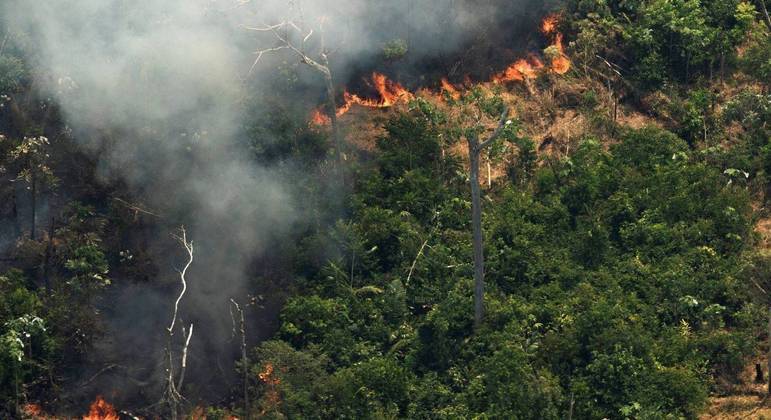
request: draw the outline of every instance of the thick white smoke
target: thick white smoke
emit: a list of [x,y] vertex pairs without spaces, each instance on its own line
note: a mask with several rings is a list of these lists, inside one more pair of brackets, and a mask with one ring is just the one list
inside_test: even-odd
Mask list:
[[[289,55],[272,55],[250,72],[255,50],[275,46],[272,35],[255,33],[243,28],[293,19],[317,30],[308,45],[314,49],[324,34],[340,82],[346,78],[348,67],[377,55],[384,42],[394,39],[406,39],[413,55],[433,55],[453,51],[473,36],[495,27],[502,11],[520,7],[516,1],[481,2],[457,0],[295,0],[6,0],[0,8],[5,24],[21,35],[40,90],[56,99],[75,138],[98,158],[99,176],[126,183],[139,201],[163,213],[167,225],[185,222],[200,251],[190,274],[191,291],[183,311],[197,324],[191,348],[198,351],[198,372],[207,371],[212,378],[232,371],[227,299],[242,296],[248,291],[248,267],[255,255],[261,254],[272,238],[282,237],[298,220],[296,198],[283,173],[257,165],[244,154],[242,130],[243,100],[247,89],[260,88],[264,75],[275,71],[277,61],[297,59]],[[163,323],[169,319],[168,294],[176,285],[173,271],[150,283],[169,285],[164,293],[145,286],[130,286],[130,279],[116,285],[110,312],[110,342],[104,352],[133,367],[109,377],[113,391],[128,393],[157,382]],[[167,232],[158,232],[158,242],[169,241]],[[311,71],[303,77],[321,82]],[[196,384],[205,395],[206,383]],[[164,247],[150,242],[152,249]]]

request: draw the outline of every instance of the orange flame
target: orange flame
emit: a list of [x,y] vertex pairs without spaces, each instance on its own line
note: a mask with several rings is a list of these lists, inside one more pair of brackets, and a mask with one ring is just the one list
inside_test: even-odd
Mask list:
[[331,119],[321,111],[320,107],[319,109],[314,110],[311,116],[311,120],[313,124],[320,125],[327,125],[331,123]]
[[[572,63],[565,53],[563,42],[563,34],[558,31],[559,22],[562,17],[558,14],[551,14],[544,18],[540,27],[542,33],[553,37],[552,46],[557,52],[547,65],[534,55],[520,59],[511,64],[504,70],[492,76],[491,81],[495,83],[500,83],[516,81],[526,81],[534,79],[545,69],[561,76],[570,70]],[[371,85],[378,93],[379,99],[371,99],[363,98],[346,90],[343,95],[344,103],[336,111],[337,117],[345,114],[355,105],[373,108],[385,108],[414,99],[414,94],[397,82],[390,80],[383,74],[374,72],[371,77]],[[458,86],[450,83],[446,78],[441,78],[441,90],[457,100],[462,96]],[[332,120],[320,109],[315,109],[311,116],[311,123],[318,125],[328,125]],[[464,85],[471,87],[472,83],[467,75]]]
[[260,380],[269,385],[277,385],[281,383],[280,378],[273,376],[274,370],[274,366],[270,363],[266,363],[266,364],[262,372],[259,373],[258,376]]
[[[383,74],[374,71],[371,77],[370,85],[378,92],[379,99],[371,99],[363,98],[346,90],[343,95],[344,103],[336,111],[336,116],[341,116],[348,112],[355,105],[372,108],[387,108],[413,99],[414,95],[397,82],[390,80]],[[330,118],[319,109],[315,109],[311,116],[311,120],[314,124],[321,125],[326,125],[330,123]]]
[[278,389],[275,387],[281,383],[281,378],[274,376],[274,367],[272,363],[266,363],[262,371],[258,375],[259,378],[267,387],[265,395],[265,399],[268,404],[263,410],[263,416],[269,411],[278,407],[281,403],[281,398]]
[[120,420],[115,409],[112,405],[105,401],[101,395],[97,396],[95,401],[91,404],[89,414],[83,417],[83,420]]
[[555,38],[554,45],[559,53],[559,55],[553,58],[551,64],[551,70],[560,75],[567,73],[570,69],[572,64],[565,54],[563,44],[563,36],[561,33],[557,33]]
[[28,403],[30,404],[26,404],[22,407],[22,411],[26,417],[35,420],[53,420],[54,418],[45,413],[40,405],[32,403]]
[[541,25],[541,32],[547,35],[557,32],[557,27],[559,23],[560,18],[561,18],[559,14],[551,14],[544,18]]
[[449,82],[447,78],[442,78],[441,81],[442,90],[448,94],[449,96],[455,100],[459,100],[461,98],[461,94],[455,86]]
[[492,81],[498,83],[513,81],[522,81],[536,78],[540,69],[544,67],[543,63],[536,57],[532,56],[527,59],[521,59],[515,62],[502,72],[493,76]]

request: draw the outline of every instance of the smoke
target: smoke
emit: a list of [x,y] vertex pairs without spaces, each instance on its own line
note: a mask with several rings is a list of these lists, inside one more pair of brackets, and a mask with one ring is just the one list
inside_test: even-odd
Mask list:
[[[321,38],[332,53],[336,79],[342,82],[382,54],[382,45],[396,39],[406,40],[412,60],[452,54],[481,34],[494,38],[501,29],[502,16],[519,16],[523,22],[546,7],[536,0],[478,2],[457,0],[331,0],[313,1],[265,0],[249,2],[229,0],[8,0],[1,9],[7,25],[28,36],[26,51],[37,75],[36,86],[55,99],[74,138],[98,159],[98,174],[104,182],[119,181],[126,184],[135,198],[163,215],[165,226],[184,223],[197,246],[189,277],[190,290],[184,301],[183,318],[197,325],[191,344],[191,386],[204,398],[226,389],[234,358],[227,302],[230,297],[242,299],[250,292],[250,264],[301,222],[297,195],[286,172],[270,166],[259,166],[249,159],[244,130],[244,103],[251,89],[268,90],[282,60],[298,61],[284,51],[266,56],[250,73],[256,50],[277,46],[272,34],[249,31],[246,27],[294,20],[315,31],[306,44],[309,49],[319,48]],[[102,352],[126,369],[113,369],[94,381],[119,403],[145,393],[151,401],[162,376],[163,333],[170,317],[170,303],[179,286],[171,267],[182,262],[171,257],[157,263],[162,271],[148,284],[134,284],[131,279],[122,279],[111,289],[104,314],[109,339],[99,345]],[[145,249],[168,257],[171,246],[167,230],[157,230]],[[299,76],[322,92],[319,75],[307,70]],[[95,360],[90,372],[99,371],[104,360]],[[518,31],[506,26],[503,32],[514,35]],[[269,144],[276,139],[256,139]]]

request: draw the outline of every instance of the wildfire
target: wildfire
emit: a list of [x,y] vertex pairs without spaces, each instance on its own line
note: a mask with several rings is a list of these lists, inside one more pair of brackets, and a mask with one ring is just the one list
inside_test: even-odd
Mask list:
[[557,33],[555,37],[554,46],[559,54],[556,57],[552,58],[551,66],[551,70],[560,75],[567,73],[570,69],[572,64],[565,54],[563,44],[563,36],[561,33]]
[[89,413],[83,417],[83,420],[119,420],[119,417],[114,407],[110,404],[104,400],[102,396],[97,396],[95,401],[91,404]]
[[29,418],[35,420],[46,420],[50,418],[43,410],[41,406],[36,404],[30,403],[22,406],[22,412]]
[[493,76],[492,81],[497,83],[513,81],[523,81],[536,78],[539,72],[544,66],[539,58],[532,56],[526,59],[521,59],[515,62],[502,72]]
[[454,100],[458,100],[461,98],[461,94],[457,88],[452,84],[449,82],[447,78],[442,78],[441,81],[442,90],[452,97]]
[[266,384],[271,385],[277,385],[281,383],[281,379],[273,375],[274,371],[274,367],[271,363],[267,363],[264,368],[263,371],[258,374],[259,379]]
[[[491,81],[495,83],[502,83],[516,81],[525,82],[536,78],[545,70],[561,75],[566,73],[570,70],[572,63],[564,52],[563,35],[558,30],[560,14],[552,14],[543,19],[540,29],[543,34],[552,37],[552,43],[548,49],[553,53],[548,54],[548,65],[535,55],[520,59],[511,64],[503,71],[493,75]],[[388,79],[385,75],[376,72],[371,75],[370,85],[377,91],[379,98],[375,99],[363,98],[346,90],[343,95],[344,103],[335,111],[338,117],[344,115],[355,105],[372,108],[386,108],[401,103],[407,102],[414,98],[414,94],[395,81]],[[459,89],[445,78],[441,78],[441,89],[454,99],[460,99],[461,93]],[[311,116],[311,123],[318,125],[328,125],[332,120],[320,109],[315,109]],[[468,80],[467,85],[472,84]]]
[[387,108],[401,102],[406,102],[414,98],[413,94],[407,90],[400,84],[387,78],[384,74],[374,72],[371,77],[371,85],[379,94],[380,99],[366,99],[358,96],[347,91],[344,92],[344,104],[338,109],[336,114],[340,116],[348,112],[353,105],[358,105],[373,108]]
[[331,119],[320,110],[322,109],[315,109],[312,114],[311,116],[311,120],[313,124],[320,125],[326,125],[331,123]]
[[541,30],[543,34],[549,35],[555,33],[557,30],[557,26],[561,17],[557,14],[553,14],[544,18],[541,25]]
[[272,363],[266,363],[262,371],[258,375],[259,379],[266,385],[265,399],[268,406],[264,408],[262,415],[265,415],[269,411],[278,407],[281,403],[281,399],[279,391],[277,387],[281,382],[280,378],[274,375],[274,367]]

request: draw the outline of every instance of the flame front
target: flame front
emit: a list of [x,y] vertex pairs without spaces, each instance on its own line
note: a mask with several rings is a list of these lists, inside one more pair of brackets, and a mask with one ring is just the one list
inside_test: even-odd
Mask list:
[[406,102],[414,98],[413,94],[407,90],[400,84],[387,78],[384,74],[374,72],[371,77],[371,85],[379,94],[380,99],[365,99],[351,93],[346,90],[344,93],[344,103],[336,112],[338,117],[348,112],[353,105],[358,105],[373,108],[387,108],[401,102]]
[[502,72],[493,76],[492,81],[497,83],[515,81],[523,81],[536,78],[539,72],[544,66],[539,58],[532,56],[525,59],[521,59],[515,62]]
[[322,112],[320,108],[313,110],[313,112],[311,118],[312,123],[318,125],[326,125],[331,123],[331,118],[326,115]]
[[[552,37],[552,43],[548,48],[554,51],[547,65],[538,57],[534,55],[516,61],[510,65],[503,71],[493,75],[491,79],[492,83],[502,83],[516,81],[523,82],[534,79],[545,70],[561,75],[566,74],[573,65],[564,52],[563,35],[558,29],[560,14],[552,14],[543,19],[540,29],[543,34]],[[370,85],[378,92],[379,98],[373,99],[363,98],[346,90],[343,95],[344,103],[335,111],[338,117],[344,115],[355,105],[372,108],[385,108],[393,106],[399,103],[405,103],[414,98],[414,94],[407,90],[399,83],[388,79],[385,75],[376,72],[371,75]],[[461,93],[457,87],[449,82],[446,78],[441,78],[441,89],[454,99],[460,99]],[[318,125],[328,125],[332,121],[320,108],[313,111],[311,118],[312,123]],[[467,80],[466,85],[472,84]]]
[[557,28],[560,18],[559,14],[551,14],[543,19],[541,26],[541,30],[543,34],[549,35],[557,32]]
[[572,64],[568,57],[564,54],[563,40],[563,36],[561,33],[557,33],[555,37],[554,47],[555,47],[559,54],[556,57],[552,58],[551,66],[551,70],[556,73],[561,75],[567,73],[570,69]]
[[44,420],[53,419],[53,417],[48,416],[43,410],[41,406],[33,403],[29,403],[22,407],[22,411],[25,416],[33,420]]
[[115,409],[112,405],[105,401],[101,395],[97,396],[95,401],[91,404],[89,414],[83,417],[83,420],[120,420]]
[[447,78],[442,78],[441,81],[442,90],[455,100],[459,100],[461,98],[461,94],[455,86],[449,82]]

